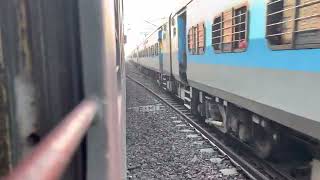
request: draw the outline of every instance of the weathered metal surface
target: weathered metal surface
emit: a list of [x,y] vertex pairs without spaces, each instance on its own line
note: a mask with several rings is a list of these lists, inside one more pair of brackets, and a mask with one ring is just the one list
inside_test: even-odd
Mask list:
[[[82,98],[80,41],[79,37],[78,18],[78,0],[34,0],[30,1],[26,0],[5,0],[0,2],[0,25],[2,33],[3,47],[3,56],[7,77],[5,84],[8,92],[7,97],[9,104],[7,111],[9,115],[7,123],[11,139],[8,146],[12,154],[8,156],[14,166],[23,156],[33,149],[36,143],[50,131]],[[84,173],[83,168],[85,167],[83,158],[84,148],[83,144],[74,157],[72,164],[65,175],[65,179],[83,179]],[[12,163],[4,163],[0,166],[10,166]]]
[[98,103],[94,100],[85,100],[79,105],[69,114],[62,121],[32,152],[30,155],[29,155],[20,163],[18,165],[8,177],[4,178],[6,180],[33,180],[37,179],[54,180],[58,179],[61,177],[73,155],[90,126],[96,113],[98,109]]
[[8,105],[9,106],[8,98],[7,94],[8,94],[6,81],[7,83],[7,77],[5,69],[5,66],[3,58],[2,46],[1,29],[0,30],[0,163],[0,177],[8,173],[11,165],[11,159],[10,155],[11,151],[10,146],[9,121]]
[[123,92],[124,88],[123,82],[124,68],[124,62],[122,44],[123,40],[122,25],[122,1],[108,0],[79,0],[79,8],[81,32],[82,61],[83,67],[85,94],[91,96],[93,93],[103,100],[104,103],[103,112],[88,133],[87,140],[87,179],[107,179],[111,180],[120,179],[125,179],[126,175],[125,160],[125,130],[124,125],[125,121],[125,108]]

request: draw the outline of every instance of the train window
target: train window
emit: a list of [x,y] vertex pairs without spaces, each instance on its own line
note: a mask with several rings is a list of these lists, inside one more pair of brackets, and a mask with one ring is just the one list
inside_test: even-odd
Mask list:
[[266,37],[270,46],[272,50],[287,49],[292,49],[315,48],[320,48],[320,2],[312,0],[269,0],[267,7],[267,30]]
[[197,26],[197,54],[204,54],[205,50],[205,24],[203,23],[199,24]]
[[221,19],[222,21],[222,16],[219,16],[215,18],[212,26],[212,43],[214,50],[219,50],[220,52],[222,45],[222,35],[221,37],[222,31],[222,26]]
[[158,49],[159,51],[158,43],[156,43],[155,46],[155,54],[157,57],[159,52]]
[[240,52],[244,51],[247,47],[247,39],[248,11],[246,5],[241,5],[243,6],[236,7],[224,12],[220,15],[215,17],[213,21],[212,28],[212,43],[213,49],[217,52]]
[[191,27],[188,32],[188,49],[191,54],[194,54],[192,53],[194,48],[194,44],[192,43],[194,43],[193,38],[193,30]]
[[205,27],[204,23],[200,23],[195,26],[191,27],[188,32],[188,49],[190,53],[196,55],[200,55],[204,53],[205,51]]

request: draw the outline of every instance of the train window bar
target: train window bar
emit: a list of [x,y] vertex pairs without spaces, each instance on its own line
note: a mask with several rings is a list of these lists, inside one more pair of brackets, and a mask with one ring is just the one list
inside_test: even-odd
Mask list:
[[[225,29],[229,29],[236,26],[244,24],[246,24],[246,22],[240,22],[242,23],[238,23],[231,26],[228,26],[228,27],[216,30],[211,31],[213,32],[220,31]],[[220,23],[219,22],[219,24],[220,24]]]
[[212,26],[212,46],[216,53],[235,52],[240,52],[244,51],[247,47],[248,16],[248,12],[247,5],[240,5],[242,6],[235,7],[230,10],[223,12],[218,16],[214,18]]
[[291,49],[318,48],[320,48],[320,0],[316,0],[307,2],[304,2],[308,0],[271,0],[267,5],[267,16],[266,33],[266,37],[268,41],[269,46],[272,50]]
[[302,17],[297,18],[283,21],[277,23],[269,24],[266,26],[268,27],[281,24],[288,22],[291,22],[297,20],[302,20],[310,18],[314,18],[315,17],[320,16],[320,14],[315,14],[313,15]]
[[233,17],[233,18],[228,19],[224,20],[221,22],[216,23],[214,24],[219,24],[225,22],[233,20],[236,18],[244,16],[246,16],[247,12],[243,13],[242,13],[238,15],[234,16]]
[[[283,9],[279,11],[267,14],[267,16],[272,16],[276,14],[278,14],[285,11],[293,10],[297,8],[302,8],[308,6],[314,5],[315,4],[320,3],[320,0],[317,0],[309,2],[303,4],[297,5],[294,6],[286,9]],[[281,1],[278,2],[284,2],[289,1],[291,0],[283,0]],[[271,5],[273,5],[272,3]],[[268,6],[270,6],[269,4]]]
[[311,29],[301,30],[293,31],[281,33],[268,35],[267,37],[279,36],[280,35],[288,34],[300,32],[310,31],[319,30],[319,28],[309,28]]

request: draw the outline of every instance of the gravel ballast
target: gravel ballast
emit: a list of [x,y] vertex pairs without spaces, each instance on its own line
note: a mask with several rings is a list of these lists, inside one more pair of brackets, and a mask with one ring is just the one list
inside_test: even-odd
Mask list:
[[[247,179],[231,162],[227,156],[219,152],[217,148],[213,146],[190,126],[185,122],[183,118],[172,109],[156,98],[150,93],[142,87],[127,78],[127,157],[128,179],[150,180],[151,179],[230,179]],[[133,72],[134,68],[129,65],[128,69]],[[143,78],[143,76],[137,76],[138,73],[136,72],[135,78]],[[147,83],[148,79],[139,79]]]

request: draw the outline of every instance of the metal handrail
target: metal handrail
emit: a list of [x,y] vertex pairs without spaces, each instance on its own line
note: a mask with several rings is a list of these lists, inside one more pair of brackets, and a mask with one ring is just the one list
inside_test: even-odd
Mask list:
[[64,118],[60,124],[45,137],[26,158],[19,163],[17,167],[13,169],[13,171],[3,180],[36,180],[34,179],[52,180],[59,179],[66,168],[77,148],[81,142],[87,131],[92,123],[94,117],[98,109],[98,105],[97,101],[93,100],[84,100],[70,113]]

